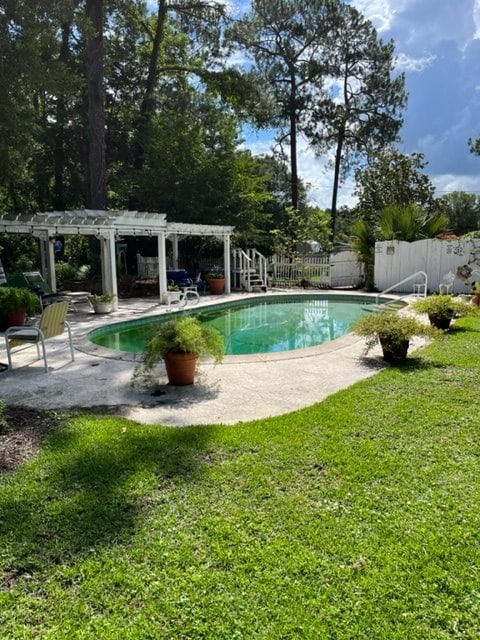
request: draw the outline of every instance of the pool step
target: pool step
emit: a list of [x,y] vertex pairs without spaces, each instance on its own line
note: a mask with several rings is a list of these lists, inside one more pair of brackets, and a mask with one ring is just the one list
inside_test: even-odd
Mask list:
[[393,311],[397,311],[405,307],[405,303],[400,300],[393,300],[386,303],[381,304],[365,305],[363,309],[372,312]]

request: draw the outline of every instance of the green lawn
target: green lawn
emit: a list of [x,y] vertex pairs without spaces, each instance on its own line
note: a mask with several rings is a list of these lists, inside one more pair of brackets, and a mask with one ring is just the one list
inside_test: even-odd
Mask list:
[[63,429],[49,437],[37,460],[0,479],[0,639],[19,639],[257,639],[408,640],[480,637],[480,428],[478,386],[480,379],[480,320],[460,320],[447,339],[414,354],[403,368],[389,369],[310,408],[277,418],[230,426],[208,426],[180,429],[142,425],[111,417],[83,415],[69,416]]

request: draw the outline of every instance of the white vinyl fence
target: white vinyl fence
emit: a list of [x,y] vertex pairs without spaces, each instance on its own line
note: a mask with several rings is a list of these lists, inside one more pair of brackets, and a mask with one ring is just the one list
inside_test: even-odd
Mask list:
[[272,285],[277,286],[308,286],[321,288],[338,287],[357,287],[363,280],[363,265],[359,262],[355,253],[350,250],[328,255],[311,255],[296,259],[291,259],[276,255],[268,257],[268,270]]
[[364,281],[364,268],[363,263],[359,262],[357,255],[354,251],[342,251],[330,254],[330,285],[332,288],[337,287],[359,287]]
[[[342,287],[358,287],[363,281],[363,265],[358,260],[354,251],[342,251],[328,255],[309,255],[296,260],[274,255],[267,259],[267,268],[270,282],[273,286],[286,287],[303,286],[319,288]],[[144,257],[137,253],[137,274],[139,278],[158,278],[158,257]],[[205,264],[214,264],[216,260],[212,258],[204,259]]]
[[[439,291],[442,284],[451,284],[449,290],[453,293],[468,293],[471,289],[473,281],[480,281],[480,239],[476,239],[460,239],[450,240],[428,239],[414,242],[392,241],[377,242],[375,246],[375,267],[374,276],[376,288],[381,291],[394,285],[410,275],[418,271],[425,271],[428,276],[428,292]],[[409,282],[397,291],[408,293],[412,292],[414,283]]]

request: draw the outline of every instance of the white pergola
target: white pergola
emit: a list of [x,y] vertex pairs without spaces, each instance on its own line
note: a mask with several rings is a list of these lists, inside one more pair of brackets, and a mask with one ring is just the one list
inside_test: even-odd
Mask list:
[[116,271],[116,239],[126,236],[156,236],[158,240],[159,295],[161,300],[167,289],[166,239],[171,240],[173,248],[173,266],[178,269],[178,242],[185,237],[194,236],[214,237],[224,242],[225,293],[231,293],[230,266],[230,241],[235,227],[229,226],[177,223],[167,223],[166,214],[131,211],[113,211],[76,210],[72,211],[35,213],[30,214],[0,213],[0,233],[30,234],[39,240],[41,265],[41,271],[55,292],[56,290],[54,243],[57,236],[80,235],[97,237],[100,241],[102,273],[102,288],[104,293],[118,295]]

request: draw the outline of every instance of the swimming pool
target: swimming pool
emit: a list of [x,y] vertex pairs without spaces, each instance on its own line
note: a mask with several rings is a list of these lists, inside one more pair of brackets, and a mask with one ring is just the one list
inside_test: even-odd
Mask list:
[[283,296],[269,296],[213,305],[197,311],[187,310],[104,326],[89,333],[87,338],[96,345],[130,353],[142,352],[145,343],[158,325],[180,313],[188,313],[197,316],[204,322],[220,331],[224,335],[226,355],[238,355],[282,352],[312,347],[338,338],[350,332],[350,328],[356,320],[366,313],[366,306],[374,304],[375,298],[367,296],[351,296],[320,294],[291,294]]

